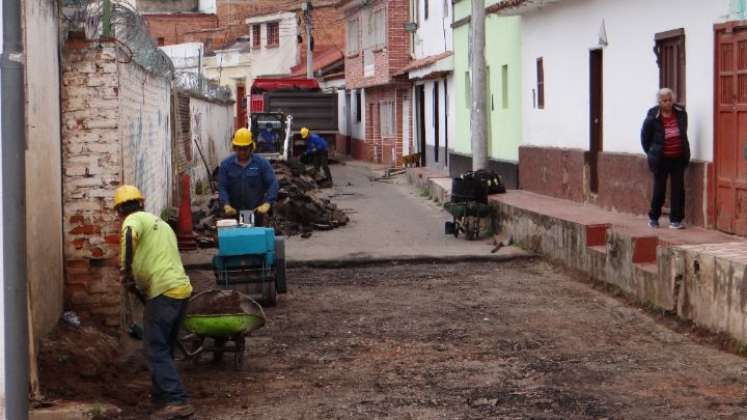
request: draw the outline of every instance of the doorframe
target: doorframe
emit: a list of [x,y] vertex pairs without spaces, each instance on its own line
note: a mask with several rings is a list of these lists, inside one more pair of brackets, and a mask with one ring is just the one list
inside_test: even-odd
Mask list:
[[[589,165],[590,169],[589,182],[589,191],[593,194],[598,194],[599,190],[598,157],[604,150],[604,132],[603,128],[604,118],[604,51],[603,47],[589,48],[589,131]],[[593,141],[595,137],[593,118],[593,112],[594,102],[591,98],[595,95],[593,89],[594,75],[592,75],[594,55],[599,53],[599,102],[598,106],[599,112],[598,133],[598,149],[593,147]]]

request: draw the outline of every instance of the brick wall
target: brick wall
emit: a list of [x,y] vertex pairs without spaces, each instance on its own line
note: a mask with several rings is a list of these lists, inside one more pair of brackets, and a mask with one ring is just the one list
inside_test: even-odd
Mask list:
[[[175,14],[156,14],[144,15],[144,19],[149,33],[152,39],[156,42],[162,37],[164,41],[164,45],[172,45],[186,42],[203,41],[199,36],[194,35],[195,31],[211,29],[215,29],[219,27],[217,15],[198,13],[177,13]],[[218,38],[224,37],[222,33]],[[208,37],[215,36],[211,33]]]
[[[393,0],[389,1],[377,0],[369,5],[369,9],[375,9],[385,3],[387,10],[387,46],[374,52],[375,70],[372,77],[364,77],[363,66],[364,55],[363,51],[346,57],[345,69],[346,88],[352,89],[375,86],[393,82],[393,76],[409,62],[409,36],[404,30],[404,24],[408,21],[409,11],[409,2],[402,0]],[[360,14],[360,10],[353,10],[348,12],[347,16],[352,17]],[[347,29],[347,24],[345,20],[342,24]],[[363,31],[362,20],[359,26]],[[361,40],[363,35],[361,32]]]
[[112,208],[113,191],[123,183],[135,183],[145,192],[147,209],[159,211],[167,201],[170,189],[170,162],[169,81],[148,74],[134,62],[128,61],[126,56],[115,43],[89,43],[84,40],[70,38],[63,48],[62,134],[63,156],[63,214],[65,279],[64,294],[66,307],[78,311],[82,318],[113,327],[120,323],[120,288],[118,280],[119,222]]
[[[365,153],[358,152],[356,158],[392,165],[396,165],[401,163],[403,148],[402,132],[403,104],[404,96],[409,95],[409,85],[405,83],[399,83],[366,89],[366,101],[365,105],[367,110],[365,144]],[[394,101],[395,108],[394,135],[386,137],[381,135],[381,123],[379,105],[383,101]]]
[[[332,49],[345,52],[345,20],[343,12],[335,7],[321,7],[312,10],[312,34],[314,41],[314,51],[316,53]],[[299,50],[300,55],[299,59],[299,63],[306,63],[306,41],[305,22],[301,27],[303,45]]]

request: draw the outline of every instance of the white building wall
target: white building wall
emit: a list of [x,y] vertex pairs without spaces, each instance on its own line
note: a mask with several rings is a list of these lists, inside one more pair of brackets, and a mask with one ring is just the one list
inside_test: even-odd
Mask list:
[[[281,75],[287,75],[291,73],[291,68],[297,64],[299,55],[297,39],[297,21],[295,13],[281,13],[247,19],[246,22],[249,26],[249,33],[252,34],[252,26],[260,23],[261,47],[253,49],[251,56],[252,79],[264,76]],[[279,47],[267,48],[267,22],[279,22]]]
[[194,73],[198,73],[200,66],[204,66],[203,52],[204,50],[203,44],[198,42],[192,42],[159,47],[172,61],[176,70],[178,71]]
[[[603,81],[604,89],[603,150],[610,152],[641,153],[639,131],[646,112],[655,103],[659,71],[653,51],[655,34],[679,28],[685,29],[687,107],[689,115],[689,133],[694,159],[712,160],[714,23],[728,13],[729,0],[661,0],[654,2],[643,0],[598,0],[594,1],[570,0],[551,5],[523,16],[522,28],[523,56],[523,118],[524,144],[540,146],[589,149],[589,50],[598,47],[601,25],[605,23],[608,44],[603,51]],[[536,88],[536,60],[539,56],[544,59],[545,109],[535,109],[533,92]]]
[[[226,104],[204,100],[196,97],[190,97],[190,122],[192,137],[192,166],[190,172],[192,185],[199,182],[207,184],[210,175],[206,172],[205,164],[212,172],[231,152],[230,142],[233,132],[233,116],[234,104]],[[195,143],[201,144],[199,151]],[[202,161],[203,156],[206,162]]]
[[217,12],[217,4],[216,0],[199,0],[198,5],[199,12],[203,13],[212,14],[218,13]]
[[[453,7],[451,0],[415,0],[418,8],[419,25],[414,38],[414,51],[416,59],[438,54],[447,51],[452,50],[452,30],[451,25],[452,21]],[[425,19],[425,2],[428,1],[429,7],[428,19]]]

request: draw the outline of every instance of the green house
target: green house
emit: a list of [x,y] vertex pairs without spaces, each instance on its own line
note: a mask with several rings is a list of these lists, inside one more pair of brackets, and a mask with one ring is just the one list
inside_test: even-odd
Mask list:
[[[502,175],[508,187],[516,189],[518,180],[518,153],[522,135],[521,96],[521,24],[520,17],[502,17],[488,13],[486,17],[486,50],[488,103],[488,147],[489,167]],[[449,151],[450,163],[450,175],[455,176],[472,169],[470,116],[471,100],[470,60],[471,56],[471,0],[454,0],[453,40],[454,52],[455,107],[456,111],[454,139],[451,143]],[[486,7],[496,3],[496,0],[487,0]]]

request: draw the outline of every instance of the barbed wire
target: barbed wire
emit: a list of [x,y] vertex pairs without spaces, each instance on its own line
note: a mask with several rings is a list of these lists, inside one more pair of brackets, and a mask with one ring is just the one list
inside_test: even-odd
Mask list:
[[113,39],[123,45],[130,55],[130,59],[140,65],[151,73],[171,79],[175,76],[174,65],[168,56],[158,48],[150,36],[143,18],[127,0],[63,0],[64,31],[84,31],[87,39],[91,41]]
[[178,90],[210,99],[227,102],[232,100],[232,90],[227,86],[220,86],[217,82],[209,80],[203,75],[192,72],[181,72],[177,71],[175,74],[175,86]]

